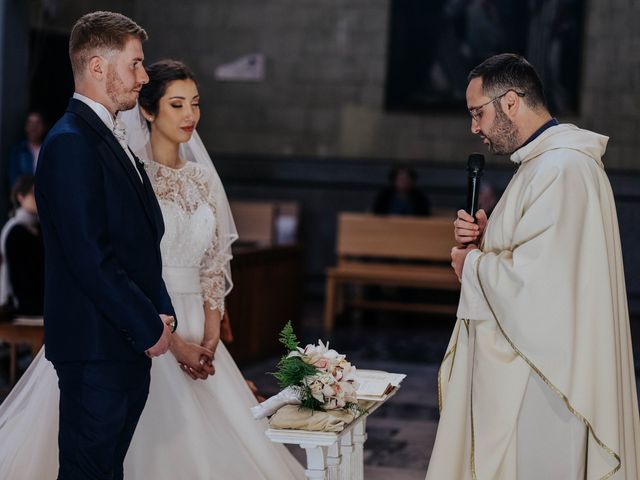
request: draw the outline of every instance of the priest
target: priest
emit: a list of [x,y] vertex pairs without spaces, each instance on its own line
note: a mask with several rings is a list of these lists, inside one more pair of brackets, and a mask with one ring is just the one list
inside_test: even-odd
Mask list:
[[470,72],[466,95],[472,130],[494,154],[508,155],[518,168],[488,221],[482,210],[474,217],[461,210],[454,224],[455,237],[461,246],[452,249],[452,266],[462,282],[458,319],[439,374],[440,421],[427,475],[427,480],[568,480],[599,479],[632,480],[640,478],[640,426],[620,241],[614,199],[602,160],[609,138],[553,119],[545,103],[542,84],[533,67],[521,55],[503,54],[489,58]]

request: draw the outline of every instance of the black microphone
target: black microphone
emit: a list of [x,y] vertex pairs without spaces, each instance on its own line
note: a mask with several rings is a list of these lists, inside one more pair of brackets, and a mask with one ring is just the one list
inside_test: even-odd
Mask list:
[[467,206],[467,212],[474,217],[475,222],[475,214],[478,209],[478,197],[480,186],[480,180],[482,176],[485,162],[484,155],[479,153],[472,153],[468,158],[468,183]]

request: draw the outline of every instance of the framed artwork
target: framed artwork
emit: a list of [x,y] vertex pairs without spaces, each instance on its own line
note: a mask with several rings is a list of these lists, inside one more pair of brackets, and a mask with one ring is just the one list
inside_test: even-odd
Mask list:
[[521,54],[532,63],[542,78],[550,109],[555,114],[578,113],[582,51],[584,0],[392,0],[391,7],[386,90],[386,109],[392,111],[414,111],[457,110],[465,108],[465,93],[469,71],[488,57],[498,53],[512,52]]

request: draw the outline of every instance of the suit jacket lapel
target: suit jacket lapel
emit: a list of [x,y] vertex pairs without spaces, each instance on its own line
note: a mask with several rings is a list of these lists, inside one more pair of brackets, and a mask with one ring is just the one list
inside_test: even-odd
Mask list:
[[[146,189],[147,187],[141,182],[135,167],[121,145],[110,130],[88,105],[81,101],[76,99],[71,99],[67,111],[77,114],[103,138],[112,152],[126,172],[130,182],[132,183],[144,208],[145,212],[155,231],[159,231],[156,217],[152,209]],[[148,184],[149,180],[146,174],[142,177]]]
[[164,223],[162,213],[155,194],[151,186],[151,183],[143,164],[129,147],[129,150],[139,168],[138,170],[143,179],[142,183],[149,203],[153,211],[158,237],[161,238],[164,232]]

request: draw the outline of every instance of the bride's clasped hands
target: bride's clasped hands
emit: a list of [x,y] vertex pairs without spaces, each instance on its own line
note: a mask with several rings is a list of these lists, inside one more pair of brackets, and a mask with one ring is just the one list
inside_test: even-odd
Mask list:
[[213,350],[204,346],[185,341],[176,335],[172,342],[171,351],[177,360],[180,368],[195,381],[199,379],[204,380],[215,373],[215,368],[213,364],[214,352]]
[[221,315],[219,311],[205,307],[205,323],[203,339],[200,345],[193,343],[184,341],[180,336],[174,335],[171,351],[176,358],[181,369],[194,380],[205,380],[215,373],[215,367],[213,362],[217,346],[220,340]]

